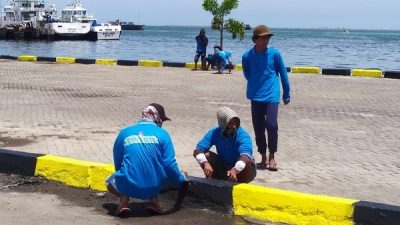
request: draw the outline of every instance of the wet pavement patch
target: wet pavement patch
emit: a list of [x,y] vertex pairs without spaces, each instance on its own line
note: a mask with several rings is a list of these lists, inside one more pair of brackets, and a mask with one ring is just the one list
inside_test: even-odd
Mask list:
[[0,148],[5,147],[15,147],[24,146],[34,142],[35,141],[30,140],[26,138],[17,138],[1,136],[1,133],[0,135]]
[[52,194],[57,196],[63,201],[69,202],[73,205],[81,207],[89,207],[94,208],[95,213],[112,216],[120,224],[157,224],[161,225],[168,224],[202,224],[215,225],[219,224],[238,225],[253,224],[240,217],[235,216],[221,208],[201,199],[194,199],[187,195],[181,209],[177,211],[172,210],[174,205],[177,194],[176,190],[171,189],[160,194],[159,199],[161,207],[165,210],[162,215],[155,215],[146,209],[147,203],[132,203],[128,206],[133,210],[125,218],[114,217],[113,213],[117,207],[118,198],[107,192],[98,192],[88,189],[84,189],[69,187],[57,182],[49,181],[39,177],[34,177],[0,173],[0,192],[16,192],[35,193]]

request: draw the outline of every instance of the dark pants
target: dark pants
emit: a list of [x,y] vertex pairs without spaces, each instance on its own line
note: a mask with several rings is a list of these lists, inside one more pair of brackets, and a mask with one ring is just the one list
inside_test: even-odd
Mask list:
[[[211,178],[215,179],[226,180],[228,179],[227,172],[233,167],[228,167],[224,166],[221,160],[217,154],[213,152],[210,151],[206,153],[206,155],[207,159],[213,169],[213,173],[211,177]],[[245,168],[238,174],[237,175],[237,182],[242,183],[248,183],[255,179],[256,174],[256,170],[255,165],[253,161],[249,161],[248,163],[247,161]]]
[[[278,120],[277,122],[279,104],[275,103],[266,103],[251,101],[251,107],[253,127],[254,128],[256,144],[258,148],[258,152],[261,154],[265,154],[268,145],[269,152],[271,155],[277,151],[278,137]],[[267,130],[268,144],[266,140],[265,130]]]

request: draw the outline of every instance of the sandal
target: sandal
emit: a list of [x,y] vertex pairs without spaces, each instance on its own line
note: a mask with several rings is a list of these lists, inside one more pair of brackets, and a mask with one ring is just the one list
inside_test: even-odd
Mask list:
[[268,165],[265,163],[256,163],[256,168],[260,170],[264,170],[268,168]]
[[159,215],[163,213],[163,211],[161,209],[157,208],[156,207],[151,205],[151,206],[146,207],[146,210],[150,211],[152,214]]
[[[278,168],[276,163],[274,159],[272,159],[272,160],[271,159],[267,165],[267,169],[270,171],[278,171]],[[272,163],[270,162],[272,161]]]
[[125,208],[122,208],[119,210],[115,212],[115,215],[120,217],[124,217],[128,215],[131,211],[131,209],[129,208],[123,207]]

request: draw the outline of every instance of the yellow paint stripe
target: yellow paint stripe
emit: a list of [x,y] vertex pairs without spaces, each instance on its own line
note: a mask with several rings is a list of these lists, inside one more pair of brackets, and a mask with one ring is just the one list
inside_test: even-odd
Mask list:
[[117,65],[117,60],[115,59],[96,59],[96,63],[95,61],[96,64],[107,65]]
[[77,187],[82,188],[90,188],[94,190],[102,191],[106,191],[105,180],[110,175],[114,172],[114,168],[112,165],[79,160],[73,159],[50,155],[46,155],[37,158],[37,162],[35,171],[35,175],[44,177],[47,179],[57,181],[65,184],[69,186]]
[[354,209],[353,205],[357,200],[318,195],[307,194],[263,187],[247,184],[240,184],[233,187],[233,203],[235,215],[251,217],[257,219],[283,223],[305,225],[314,225],[318,224],[329,225],[353,225],[352,218]]
[[242,65],[243,64],[237,64],[236,67],[237,72],[238,71],[242,71],[243,70]]
[[353,69],[352,72],[352,76],[370,77],[375,77],[377,78],[382,77],[382,72],[381,70],[367,69]]
[[[194,69],[195,67],[195,63],[193,62],[186,62],[185,67],[185,68]],[[197,65],[197,69],[201,69],[201,63],[198,63]]]
[[37,61],[37,57],[33,55],[20,55],[19,57],[18,55],[18,60],[21,61],[26,61],[33,62]]
[[320,74],[321,71],[320,67],[308,67],[298,66],[294,66],[296,67],[292,67],[291,72],[294,73],[299,73],[316,74]]
[[163,67],[163,61],[153,60],[139,60],[139,66],[148,67]]
[[75,63],[75,61],[76,59],[72,57],[56,57],[56,61],[57,63],[61,63],[70,64]]

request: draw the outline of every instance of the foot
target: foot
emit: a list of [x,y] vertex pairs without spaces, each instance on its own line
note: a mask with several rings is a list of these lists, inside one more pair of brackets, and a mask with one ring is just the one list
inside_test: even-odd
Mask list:
[[114,215],[121,216],[123,214],[129,213],[131,211],[128,205],[129,203],[129,197],[124,196],[120,198],[120,202],[118,207],[114,213],[116,214]]
[[276,171],[278,170],[276,160],[275,162],[274,154],[270,154],[269,157],[269,159],[267,169],[271,171]]
[[160,205],[159,204],[158,198],[156,197],[151,200],[150,204],[146,209],[150,211],[155,214],[162,214],[163,210],[162,210]]
[[261,154],[262,157],[261,162],[256,164],[257,169],[267,169],[267,161],[266,163],[267,159],[266,154]]

